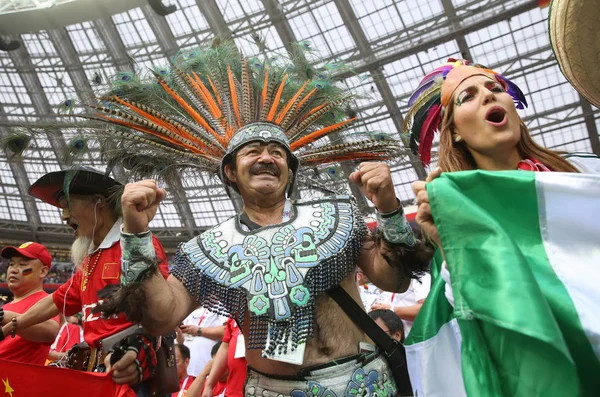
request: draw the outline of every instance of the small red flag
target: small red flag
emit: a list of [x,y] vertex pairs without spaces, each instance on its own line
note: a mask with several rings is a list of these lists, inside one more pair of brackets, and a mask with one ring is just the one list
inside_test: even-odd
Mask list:
[[121,270],[121,265],[122,264],[114,262],[116,263],[106,263],[103,265],[102,278],[103,280],[112,279],[118,280],[120,278]]
[[113,382],[109,373],[91,373],[62,368],[20,363],[0,359],[0,396],[15,397],[37,396],[52,397],[73,397],[85,395],[87,397],[135,397],[135,392],[127,385],[118,385]]

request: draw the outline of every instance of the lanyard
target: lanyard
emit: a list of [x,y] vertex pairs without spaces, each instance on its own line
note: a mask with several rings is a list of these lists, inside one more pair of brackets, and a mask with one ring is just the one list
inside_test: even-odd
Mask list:
[[181,388],[178,394],[178,397],[182,397],[183,396],[182,392],[183,394],[186,390],[185,388],[189,379],[189,375],[188,375],[183,383]]
[[207,314],[208,310],[205,308],[203,308],[203,313],[200,318],[198,322],[198,326],[200,326],[205,318]]

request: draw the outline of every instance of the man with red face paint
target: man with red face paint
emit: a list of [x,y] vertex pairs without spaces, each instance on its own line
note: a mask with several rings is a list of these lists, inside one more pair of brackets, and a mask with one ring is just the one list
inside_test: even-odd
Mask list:
[[14,297],[13,301],[6,304],[0,310],[0,315],[3,315],[5,325],[0,333],[0,358],[18,362],[43,365],[53,342],[59,330],[59,320],[58,316],[43,322],[18,335],[11,337],[11,320],[17,314],[23,313],[36,303],[48,295],[42,288],[43,280],[46,276],[51,266],[51,256],[45,247],[39,243],[28,242],[16,247],[5,247],[1,252],[1,256],[10,260],[7,272],[7,284]]

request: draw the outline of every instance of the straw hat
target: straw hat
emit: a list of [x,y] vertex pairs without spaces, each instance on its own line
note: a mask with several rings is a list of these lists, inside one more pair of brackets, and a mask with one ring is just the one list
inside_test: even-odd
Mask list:
[[597,107],[600,107],[600,73],[598,69],[600,62],[600,3],[596,0],[553,0],[550,5],[549,22],[550,41],[561,71],[578,92],[584,96],[588,101]]

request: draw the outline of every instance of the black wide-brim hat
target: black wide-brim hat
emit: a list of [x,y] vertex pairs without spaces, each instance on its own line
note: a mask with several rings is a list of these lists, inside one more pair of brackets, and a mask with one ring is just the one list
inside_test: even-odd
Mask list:
[[59,200],[62,196],[68,194],[87,195],[91,196],[97,194],[107,198],[114,194],[123,185],[101,172],[89,167],[80,166],[76,166],[70,169],[49,173],[44,175],[31,185],[28,191],[29,195],[39,199],[53,206],[60,207]]

